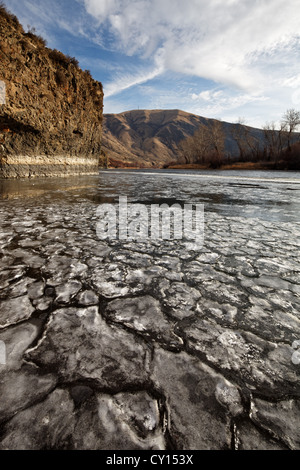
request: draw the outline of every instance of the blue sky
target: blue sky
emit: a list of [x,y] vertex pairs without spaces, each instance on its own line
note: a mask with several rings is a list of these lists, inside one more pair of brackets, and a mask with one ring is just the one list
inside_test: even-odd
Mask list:
[[206,117],[216,118],[231,122],[243,118],[246,124],[260,127],[269,122],[278,123],[286,110],[290,108],[300,109],[300,0],[4,0],[5,5],[12,13],[16,14],[26,31],[32,27],[47,40],[48,46],[78,58],[81,68],[90,70],[94,78],[103,83],[105,96],[104,113],[118,113],[133,109],[179,109]]

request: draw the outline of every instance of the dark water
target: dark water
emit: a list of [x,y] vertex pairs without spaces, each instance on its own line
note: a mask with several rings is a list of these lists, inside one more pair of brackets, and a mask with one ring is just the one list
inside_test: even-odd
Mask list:
[[86,176],[65,178],[38,179],[28,180],[0,180],[0,196],[2,200],[24,202],[24,206],[39,203],[43,204],[52,202],[59,199],[71,203],[85,200],[95,204],[118,202],[119,196],[128,196],[128,202],[180,204],[189,203],[195,204],[203,202],[206,212],[215,212],[224,216],[253,218],[281,222],[298,221],[298,215],[300,211],[300,172],[250,171],[209,171],[127,170],[107,170],[99,172],[99,176]]

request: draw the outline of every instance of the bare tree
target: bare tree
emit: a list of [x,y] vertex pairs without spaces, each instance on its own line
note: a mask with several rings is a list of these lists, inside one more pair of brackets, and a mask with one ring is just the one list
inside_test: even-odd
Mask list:
[[225,139],[223,125],[220,121],[214,120],[207,124],[201,123],[200,125],[193,135],[183,140],[179,145],[180,150],[183,157],[187,163],[196,162],[203,163],[209,160],[216,165],[219,166],[224,155]]
[[266,123],[263,128],[265,140],[267,148],[266,149],[268,160],[274,161],[276,167],[280,156],[282,156],[284,148],[288,145],[289,134],[287,124],[283,122],[280,125],[279,129],[276,129],[276,124],[273,122],[269,123]]
[[253,161],[258,161],[262,154],[261,143],[259,139],[251,132],[251,128],[246,125],[244,119],[240,118],[239,119],[236,125],[233,129],[232,135],[238,146],[240,151],[240,159],[246,161],[252,160]]
[[291,141],[292,133],[296,131],[296,130],[300,124],[300,112],[294,109],[288,109],[284,115],[282,119],[282,123],[286,129],[287,135],[287,140],[288,150],[291,150]]
[[279,139],[278,149],[278,153],[281,155],[282,154],[284,149],[288,144],[288,139],[289,137],[286,124],[282,122],[278,131]]
[[248,150],[247,135],[247,130],[245,126],[244,120],[243,118],[239,118],[236,124],[232,126],[231,134],[238,147],[239,151],[239,157],[241,161],[247,160],[246,159],[247,154]]
[[206,161],[209,145],[209,131],[206,125],[200,124],[199,128],[195,131],[194,135],[187,138],[180,142],[179,146],[182,155],[187,163],[196,162],[200,162],[202,163]]
[[276,126],[274,122],[269,123],[267,122],[263,127],[264,136],[266,145],[266,151],[267,159],[275,162],[275,166],[277,164],[278,156],[280,152],[280,135],[278,130],[276,130]]
[[209,146],[212,152],[216,157],[217,161],[217,164],[220,165],[223,157],[224,156],[225,140],[225,136],[224,131],[223,124],[221,121],[217,120],[213,120],[209,125],[209,136],[208,134],[209,142]]
[[187,164],[192,162],[192,161],[194,157],[194,147],[192,137],[187,137],[187,138],[181,141],[178,145],[179,150],[181,155],[184,159]]
[[252,161],[257,161],[260,159],[261,155],[261,146],[259,140],[249,132],[247,132],[246,137],[246,139],[249,151],[249,157],[250,155]]
[[194,151],[196,159],[203,164],[206,160],[208,155],[210,142],[209,143],[210,139],[209,131],[206,125],[202,123],[194,134],[193,139]]

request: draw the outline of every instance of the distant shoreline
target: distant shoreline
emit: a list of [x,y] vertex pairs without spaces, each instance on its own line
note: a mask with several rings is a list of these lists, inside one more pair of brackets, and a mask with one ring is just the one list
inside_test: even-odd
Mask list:
[[[275,168],[274,162],[238,162],[227,164],[223,164],[216,168],[212,168],[209,164],[199,164],[195,163],[185,164],[171,164],[163,168],[161,167],[152,167],[126,166],[119,166],[105,168],[111,170],[206,170],[213,171],[228,170],[251,171],[255,171],[259,170],[264,171],[300,171],[296,169],[286,168],[286,162],[280,161]],[[104,167],[99,169],[105,169]]]
[[246,170],[268,170],[277,171],[275,170],[284,171],[295,171],[286,167],[286,162],[279,162],[275,168],[274,162],[234,162],[236,163],[224,164],[221,165],[217,168],[213,168],[206,164],[199,164],[195,163],[187,164],[176,164],[168,166],[166,169],[182,169],[187,170],[185,169],[195,170],[199,169],[200,170]]

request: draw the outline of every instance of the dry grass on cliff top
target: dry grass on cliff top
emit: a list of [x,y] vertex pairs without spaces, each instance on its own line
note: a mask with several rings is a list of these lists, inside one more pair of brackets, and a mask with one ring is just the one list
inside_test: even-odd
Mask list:
[[[39,52],[39,53],[43,53],[49,57],[53,62],[61,66],[66,69],[69,65],[73,65],[76,69],[81,70],[79,64],[78,60],[74,57],[65,54],[55,49],[51,49],[47,48],[47,41],[43,37],[35,33],[35,28],[30,28],[28,32],[25,32],[17,17],[9,11],[3,2],[0,2],[0,23],[5,24],[5,23],[20,33],[23,37],[20,41],[26,49],[29,44],[25,41],[28,40],[36,46]],[[88,82],[90,79],[94,81],[89,70],[84,70],[83,72],[85,75]]]
[[20,30],[24,30],[23,29],[17,17],[8,11],[6,7],[3,2],[0,2],[0,19],[1,17],[4,19],[10,24]]

